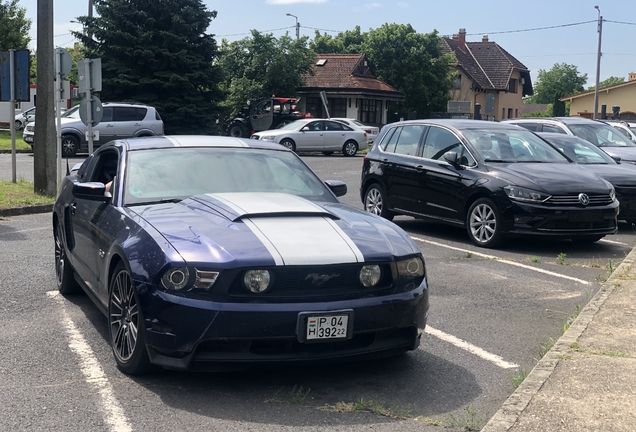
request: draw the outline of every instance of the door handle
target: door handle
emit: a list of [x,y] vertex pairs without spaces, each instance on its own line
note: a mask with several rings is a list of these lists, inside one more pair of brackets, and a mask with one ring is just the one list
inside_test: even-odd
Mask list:
[[415,165],[416,170],[420,171],[424,170],[424,166],[422,165],[417,165],[416,167]]
[[114,127],[114,124],[107,124],[106,127]]

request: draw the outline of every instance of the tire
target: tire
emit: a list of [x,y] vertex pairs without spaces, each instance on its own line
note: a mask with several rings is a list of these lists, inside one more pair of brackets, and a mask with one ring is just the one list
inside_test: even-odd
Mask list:
[[74,157],[79,149],[79,140],[75,136],[71,135],[63,135],[61,141],[62,153],[62,157]]
[[21,121],[17,120],[16,120],[14,124],[14,127],[16,131],[18,131],[22,130],[24,126],[23,125]]
[[479,198],[471,205],[466,218],[466,226],[468,234],[472,242],[480,247],[493,248],[503,244],[503,237],[501,233],[501,229],[502,219],[497,205],[490,198]]
[[335,152],[331,151],[325,151],[322,153],[326,156],[329,156],[333,154]]
[[358,150],[358,145],[355,141],[351,140],[349,140],[343,145],[342,152],[344,156],[350,157],[355,156]]
[[137,375],[147,373],[156,368],[150,362],[145,343],[145,332],[139,306],[138,296],[131,277],[123,263],[120,262],[116,267],[110,280],[108,308],[108,317],[109,339],[118,368],[123,372],[130,375]]
[[249,138],[249,132],[244,124],[240,122],[237,121],[232,123],[228,129],[228,136],[239,138]]
[[57,287],[61,295],[71,295],[80,293],[82,291],[74,276],[74,271],[68,261],[64,245],[63,234],[60,223],[56,223],[54,232],[55,250],[55,264]]
[[588,237],[578,237],[570,239],[575,243],[580,244],[590,244],[598,242],[598,241],[604,237],[605,236],[590,236]]
[[294,141],[288,138],[281,140],[280,144],[290,150],[295,152],[296,151],[296,147]]
[[395,214],[387,209],[386,195],[381,185],[377,183],[372,183],[366,190],[364,196],[364,210],[368,212],[382,217],[390,221],[394,218]]

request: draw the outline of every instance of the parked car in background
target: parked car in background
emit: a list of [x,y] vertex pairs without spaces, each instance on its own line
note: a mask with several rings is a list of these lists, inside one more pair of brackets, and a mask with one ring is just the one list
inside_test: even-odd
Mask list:
[[317,151],[329,155],[335,152],[342,152],[344,156],[354,156],[359,150],[368,149],[367,136],[364,131],[350,127],[342,123],[325,119],[301,119],[275,129],[256,133],[250,137],[253,139],[278,143],[295,152],[310,151]]
[[632,142],[624,133],[615,129],[602,121],[593,120],[576,117],[561,117],[557,118],[532,118],[512,119],[502,120],[502,123],[509,123],[521,126],[534,132],[551,132],[577,136],[586,140],[600,148],[609,155],[614,158],[619,158],[625,162],[636,164],[636,143]]
[[[340,203],[336,197],[347,193],[344,182],[320,180],[294,153],[274,143],[226,137],[197,136],[176,136],[112,141],[99,149],[62,181],[52,217],[58,290],[65,295],[84,290],[108,319],[108,337],[117,365],[125,374],[145,373],[154,365],[183,370],[197,365],[257,362],[287,364],[306,361],[344,360],[401,353],[417,348],[427,320],[429,304],[425,264],[420,249],[401,228],[363,211]],[[107,193],[105,184],[115,179],[113,187]]]
[[544,140],[525,129],[508,124],[470,120],[415,120],[389,124],[382,129],[376,143],[366,156],[363,164],[360,194],[365,210],[391,220],[397,214],[413,216],[465,228],[472,242],[481,247],[497,247],[509,236],[568,238],[578,242],[594,242],[617,231],[618,204],[613,185],[578,165],[572,163]]
[[335,118],[331,117],[330,120],[338,121],[349,126],[354,129],[360,129],[366,132],[369,145],[373,144],[379,132],[379,128],[374,126],[370,126],[366,125],[358,120],[354,119],[346,118]]
[[[30,122],[35,121],[36,110],[36,106],[28,109],[23,112],[16,115],[15,117],[14,126],[17,131],[21,130]],[[68,110],[62,108],[60,113],[64,113]]]
[[602,120],[602,121],[619,130],[629,137],[632,141],[636,142],[636,123],[630,123],[626,121],[618,120]]
[[[164,135],[164,124],[159,114],[154,107],[141,104],[119,103],[103,103],[103,117],[100,123],[92,128],[94,132],[99,133],[99,139],[94,141],[95,148],[112,140],[147,136]],[[78,105],[64,113],[61,118],[62,146],[62,157],[71,157],[80,152],[88,152],[87,134],[88,128],[81,120]],[[27,125],[23,134],[23,140],[32,146],[34,142],[35,121]]]
[[620,164],[597,147],[587,141],[575,136],[553,133],[536,133],[550,143],[569,159],[576,163],[580,164],[600,177],[612,183],[615,189],[616,197],[620,204],[620,209],[618,219],[632,223],[636,223],[636,165],[628,164]]

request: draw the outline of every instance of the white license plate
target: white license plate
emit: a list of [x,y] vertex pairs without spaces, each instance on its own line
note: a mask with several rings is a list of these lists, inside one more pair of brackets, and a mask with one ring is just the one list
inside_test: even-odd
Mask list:
[[29,136],[25,136],[27,137],[24,137],[24,141],[27,142],[31,142],[33,141],[33,137]]
[[348,315],[321,315],[317,316],[308,316],[307,320],[306,335],[306,340],[336,339],[347,338],[348,321],[349,317]]

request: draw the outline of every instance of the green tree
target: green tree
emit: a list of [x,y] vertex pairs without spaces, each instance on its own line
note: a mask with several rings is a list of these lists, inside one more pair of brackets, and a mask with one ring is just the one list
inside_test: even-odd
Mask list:
[[83,33],[74,33],[81,41],[89,58],[102,58],[103,89],[100,95],[102,100],[133,101],[145,103],[156,107],[164,120],[166,133],[214,133],[219,110],[218,105],[223,93],[219,90],[220,70],[215,64],[219,50],[212,34],[205,34],[211,22],[217,15],[216,11],[209,11],[201,0],[94,0],[97,14],[91,18],[84,16],[77,18],[84,26]]
[[364,43],[367,37],[367,33],[362,33],[360,27],[356,26],[353,30],[348,30],[340,33],[334,37],[325,33],[322,34],[316,29],[314,39],[310,42],[309,46],[316,54],[336,54],[359,53],[363,52]]
[[25,17],[26,9],[19,6],[17,0],[10,0],[3,2],[0,0],[0,50],[17,49],[27,49],[30,42],[29,32],[31,27],[32,22]]
[[553,103],[556,96],[561,97],[584,91],[584,85],[587,81],[587,74],[580,74],[576,66],[563,63],[557,63],[548,71],[541,69],[538,71],[537,80],[534,86],[534,95],[526,100],[528,103]]
[[234,42],[222,41],[218,64],[223,72],[221,87],[228,95],[224,105],[229,115],[235,114],[245,103],[249,99],[273,95],[284,96],[296,96],[296,88],[304,86],[302,75],[310,72],[314,61],[314,54],[307,46],[307,36],[296,40],[287,35],[276,38],[271,34],[264,34],[252,29],[252,36]]
[[[608,86],[622,83],[625,81],[624,78],[620,77],[610,76],[610,77],[604,80],[599,82],[599,88],[607,87]],[[595,90],[596,86],[591,86],[587,89],[588,91]]]

